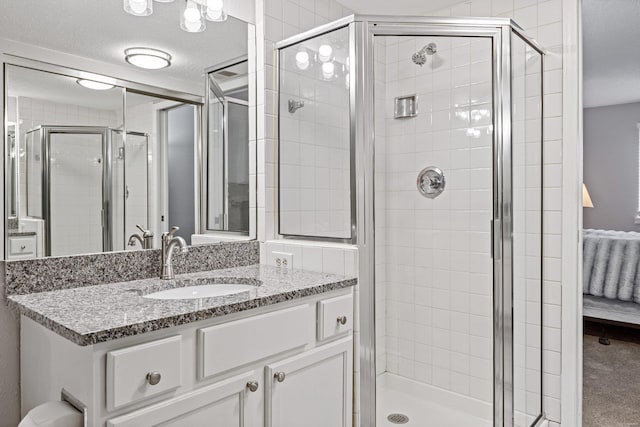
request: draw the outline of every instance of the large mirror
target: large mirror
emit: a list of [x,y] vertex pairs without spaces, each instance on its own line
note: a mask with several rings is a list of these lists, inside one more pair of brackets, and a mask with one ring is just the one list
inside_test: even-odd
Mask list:
[[[183,2],[157,3],[151,16],[132,16],[124,11],[121,3],[91,1],[91,14],[84,13],[73,0],[63,0],[50,17],[26,12],[38,8],[38,0],[10,0],[6,6],[14,22],[0,28],[0,37],[20,39],[3,54],[4,77],[5,209],[5,259],[11,260],[129,250],[160,248],[161,234],[173,225],[181,227],[177,233],[191,243],[255,237],[256,200],[255,187],[255,100],[255,33],[253,25],[231,16],[221,23],[204,20],[207,10],[192,2],[203,15],[204,32],[179,21],[185,15]],[[79,25],[94,25],[89,39],[77,40],[74,31],[59,31],[59,27]],[[135,56],[141,46],[162,50],[153,57]],[[24,42],[37,48],[23,50]],[[35,31],[22,32],[25,25]]]

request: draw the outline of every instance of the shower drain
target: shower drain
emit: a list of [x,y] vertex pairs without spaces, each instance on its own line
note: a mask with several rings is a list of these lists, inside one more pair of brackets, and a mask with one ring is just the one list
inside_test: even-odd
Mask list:
[[393,413],[388,415],[387,420],[395,424],[405,424],[409,422],[409,417],[403,414],[397,413]]

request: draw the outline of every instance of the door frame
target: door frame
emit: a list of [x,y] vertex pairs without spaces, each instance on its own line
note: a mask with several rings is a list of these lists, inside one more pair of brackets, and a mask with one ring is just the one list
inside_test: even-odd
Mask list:
[[583,305],[582,284],[582,192],[583,170],[582,91],[583,82],[582,69],[582,0],[562,0],[562,92],[563,96],[562,141],[562,244],[561,273],[562,287],[561,320],[562,324],[561,335],[562,348],[561,359],[561,405],[560,412],[562,426],[582,426],[582,420],[583,330],[582,319]]
[[[374,426],[376,422],[375,313],[375,284],[374,214],[374,143],[374,84],[371,72],[374,66],[374,36],[379,35],[406,35],[486,37],[492,39],[493,68],[494,166],[492,234],[494,335],[494,389],[493,406],[495,427],[513,427],[513,267],[513,224],[511,143],[511,35],[515,34],[532,48],[540,53],[543,67],[545,51],[527,37],[511,19],[461,18],[417,18],[372,16],[355,18],[351,25],[351,63],[364,65],[352,67],[351,86],[352,136],[355,140],[358,199],[359,249],[359,282],[366,285],[360,287],[360,377],[361,403],[360,426]],[[541,414],[533,424],[537,426],[546,424],[544,399],[541,392]],[[325,27],[324,32],[331,31]]]

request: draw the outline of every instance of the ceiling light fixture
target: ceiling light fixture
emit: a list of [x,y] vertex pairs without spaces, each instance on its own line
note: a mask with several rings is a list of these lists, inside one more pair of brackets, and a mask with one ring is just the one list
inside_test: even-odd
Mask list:
[[107,90],[111,89],[115,87],[114,85],[85,79],[77,79],[76,81],[78,85],[82,86],[82,87],[94,90]]
[[134,16],[150,16],[153,12],[153,0],[124,0],[124,10],[128,13]]
[[134,48],[129,48],[124,51],[125,55],[125,61],[135,66],[146,69],[159,69],[169,67],[171,64],[171,55],[163,51],[157,49],[136,47]]

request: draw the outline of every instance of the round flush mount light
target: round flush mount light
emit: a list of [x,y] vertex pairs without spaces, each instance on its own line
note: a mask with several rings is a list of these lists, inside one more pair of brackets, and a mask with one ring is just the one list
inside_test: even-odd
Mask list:
[[171,55],[161,50],[149,48],[139,48],[137,47],[124,50],[125,56],[125,61],[137,67],[147,69],[159,69],[169,67],[171,64]]
[[89,89],[102,91],[103,90],[108,90],[114,88],[114,85],[109,84],[85,79],[77,79],[76,81],[78,85]]

